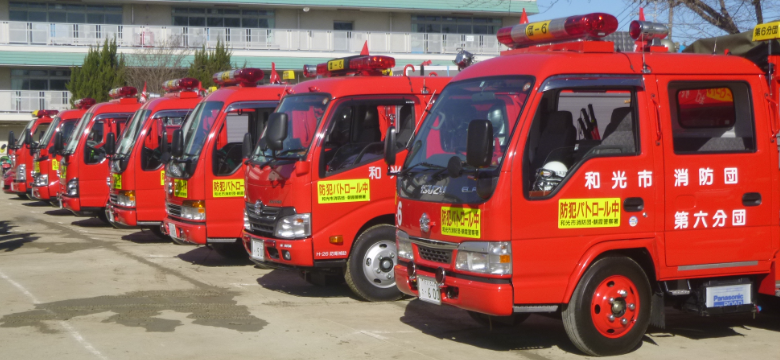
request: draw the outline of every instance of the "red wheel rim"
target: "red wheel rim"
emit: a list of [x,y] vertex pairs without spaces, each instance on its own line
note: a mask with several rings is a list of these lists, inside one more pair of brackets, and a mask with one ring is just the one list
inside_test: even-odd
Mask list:
[[631,330],[635,324],[640,310],[639,294],[635,285],[629,278],[621,275],[615,275],[607,278],[600,283],[596,288],[592,297],[591,310],[591,316],[594,325],[601,335],[610,338],[619,338]]

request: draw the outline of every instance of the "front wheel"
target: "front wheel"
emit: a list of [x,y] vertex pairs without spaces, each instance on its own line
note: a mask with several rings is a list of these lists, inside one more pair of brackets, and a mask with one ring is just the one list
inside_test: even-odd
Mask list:
[[215,250],[218,254],[226,258],[236,259],[240,259],[247,258],[248,255],[241,242],[237,241],[233,243],[215,243],[209,244],[211,248]]
[[397,263],[397,253],[395,241],[395,228],[390,225],[376,225],[363,232],[357,239],[348,260],[345,275],[346,282],[355,294],[367,301],[391,301],[399,299],[403,296],[396,286],[394,275],[394,267]]
[[634,260],[624,257],[609,256],[598,260],[587,270],[578,284],[569,302],[564,308],[562,314],[564,327],[570,339],[578,349],[589,355],[596,356],[604,356],[624,354],[630,352],[638,346],[649,325],[651,290],[646,274]]

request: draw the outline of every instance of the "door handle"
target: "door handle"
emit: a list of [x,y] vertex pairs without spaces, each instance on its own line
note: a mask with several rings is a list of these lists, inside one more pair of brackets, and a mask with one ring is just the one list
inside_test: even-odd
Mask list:
[[642,198],[636,197],[625,198],[623,205],[624,210],[627,212],[638,212],[643,210],[644,208],[644,203]]
[[761,204],[762,200],[761,194],[756,192],[753,192],[749,193],[745,193],[742,198],[742,202],[744,206],[757,206]]

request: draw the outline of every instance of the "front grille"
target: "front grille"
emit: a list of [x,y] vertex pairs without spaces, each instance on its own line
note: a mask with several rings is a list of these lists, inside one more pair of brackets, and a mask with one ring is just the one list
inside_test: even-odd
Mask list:
[[182,207],[179,205],[174,204],[170,203],[166,203],[167,210],[168,214],[172,215],[173,216],[181,217]]
[[447,264],[451,263],[452,250],[446,250],[436,249],[418,245],[418,251],[422,259],[435,262]]
[[113,204],[117,204],[118,196],[119,195],[115,194],[111,193],[109,196],[110,198],[110,202]]
[[282,208],[276,207],[265,206],[260,209],[259,213],[256,211],[253,203],[246,203],[245,210],[248,217],[251,229],[251,232],[261,236],[273,237],[276,222],[282,212]]

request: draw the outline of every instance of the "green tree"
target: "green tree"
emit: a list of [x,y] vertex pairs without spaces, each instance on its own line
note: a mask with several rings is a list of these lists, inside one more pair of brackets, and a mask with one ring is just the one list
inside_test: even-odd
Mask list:
[[204,89],[215,85],[212,78],[215,73],[232,69],[231,61],[232,51],[226,48],[222,42],[218,41],[214,51],[208,51],[205,47],[195,52],[193,61],[188,70],[188,76],[198,79],[201,83]]
[[109,99],[108,92],[113,88],[125,85],[125,59],[121,54],[117,54],[117,47],[115,39],[110,41],[106,39],[102,47],[98,46],[97,48],[90,47],[87,55],[81,66],[72,68],[71,77],[70,81],[66,84],[66,88],[71,92],[71,105],[75,100],[87,97],[93,98],[98,102],[104,102]]

